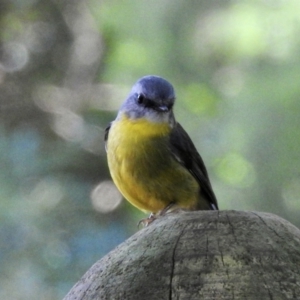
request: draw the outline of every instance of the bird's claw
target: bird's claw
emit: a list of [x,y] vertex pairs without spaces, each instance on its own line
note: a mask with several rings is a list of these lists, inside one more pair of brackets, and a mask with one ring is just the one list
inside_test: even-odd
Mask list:
[[154,221],[159,217],[164,216],[170,213],[176,213],[182,211],[183,209],[179,207],[175,204],[174,203],[170,203],[170,204],[160,211],[156,213],[151,213],[148,218],[143,219],[139,221],[137,225],[138,227],[139,228],[141,224],[145,227],[147,227]]
[[144,227],[148,227],[150,223],[151,224],[157,217],[156,214],[152,213],[151,213],[148,218],[143,219],[139,221],[137,225],[138,225],[138,229],[142,223]]

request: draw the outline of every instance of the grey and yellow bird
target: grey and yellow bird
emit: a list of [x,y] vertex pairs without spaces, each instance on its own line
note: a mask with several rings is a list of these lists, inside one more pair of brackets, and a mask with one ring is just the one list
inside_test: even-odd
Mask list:
[[174,118],[173,107],[175,100],[175,93],[172,85],[166,80],[157,76],[145,76],[138,80],[134,85],[128,97],[121,107],[116,118],[106,129],[105,137],[109,169],[113,180],[119,190],[128,201],[139,209],[145,212],[151,212],[153,216],[163,214],[175,208],[181,208],[187,210],[218,210],[217,200],[212,188],[205,165],[189,136],[183,128]]

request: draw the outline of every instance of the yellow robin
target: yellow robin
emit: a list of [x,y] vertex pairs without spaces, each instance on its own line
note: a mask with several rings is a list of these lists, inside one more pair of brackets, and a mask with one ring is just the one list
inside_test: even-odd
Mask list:
[[188,210],[218,210],[217,200],[213,191],[211,185],[205,165],[189,136],[179,123],[174,118],[173,107],[175,100],[175,95],[173,87],[167,80],[157,76],[145,76],[138,80],[134,85],[128,97],[121,107],[115,120],[107,127],[105,136],[108,164],[112,178],[117,187],[126,199],[133,205],[145,212],[151,212],[153,216],[161,215],[176,208],[180,208]]

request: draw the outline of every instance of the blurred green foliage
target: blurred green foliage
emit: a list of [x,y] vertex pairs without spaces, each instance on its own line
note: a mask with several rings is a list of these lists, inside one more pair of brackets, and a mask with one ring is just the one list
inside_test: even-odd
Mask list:
[[114,118],[117,110],[134,82],[143,75],[154,74],[165,77],[174,84],[177,92],[176,116],[191,136],[206,163],[221,209],[250,210],[273,212],[300,226],[299,209],[300,180],[299,169],[300,87],[299,83],[300,67],[300,2],[295,0],[193,1],[113,1],[3,0],[0,5],[0,250],[0,299],[44,299],[49,300],[62,298],[72,286],[92,264],[136,231],[136,222],[145,216],[123,201],[111,183],[107,166],[103,140],[105,125]]

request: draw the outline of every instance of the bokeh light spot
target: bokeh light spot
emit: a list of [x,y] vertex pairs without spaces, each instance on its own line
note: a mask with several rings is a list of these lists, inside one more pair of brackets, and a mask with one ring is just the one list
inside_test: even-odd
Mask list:
[[216,98],[213,94],[211,90],[207,87],[205,85],[201,84],[192,83],[185,88],[184,95],[179,98],[184,99],[186,106],[191,112],[198,114],[207,114],[215,112],[216,106]]
[[98,34],[97,34],[93,32],[87,32],[89,33],[84,32],[84,34],[80,35],[76,41],[75,44],[75,54],[77,62],[79,62],[84,65],[91,65],[97,62],[101,53],[100,53],[99,49],[101,49],[100,44],[95,42],[98,38]]
[[282,195],[287,208],[292,211],[296,211],[299,209],[300,187],[300,179],[298,178],[296,178],[290,181],[286,184],[285,185],[282,190]]
[[238,186],[242,188],[251,186],[255,180],[255,173],[252,164],[245,159],[240,154],[231,152],[229,153],[218,162],[216,170],[219,177],[226,183],[234,186]]
[[146,64],[148,58],[147,51],[144,46],[140,43],[138,43],[135,41],[128,41],[120,44],[113,58],[115,60],[119,63],[118,64],[132,68],[135,67],[139,67]]
[[29,55],[28,50],[23,44],[15,42],[11,42],[4,44],[2,50],[2,55],[0,63],[1,63],[0,66],[7,72],[13,72],[21,70],[27,63],[29,59]]
[[217,71],[214,75],[213,81],[217,89],[226,96],[230,97],[234,97],[238,95],[242,90],[245,82],[244,75],[239,69],[233,66],[226,66],[228,67],[223,67],[217,70]]
[[52,178],[46,178],[37,183],[37,184],[31,192],[29,196],[29,199],[33,202],[36,209],[39,212],[40,209],[47,209],[55,207],[61,200],[63,197],[64,193],[61,184],[56,180]]
[[122,196],[115,186],[112,181],[103,181],[98,185],[94,188],[91,194],[91,199],[94,209],[102,213],[106,213],[110,212],[114,210],[118,207],[122,200]]
[[40,85],[34,90],[33,97],[35,102],[38,107],[43,110],[47,112],[56,113],[60,113],[67,110],[76,111],[80,105],[80,99],[77,94],[73,91],[67,88],[63,88],[55,86],[49,85]]
[[84,120],[78,115],[69,111],[63,111],[65,112],[58,113],[54,115],[53,125],[52,126],[55,132],[60,136],[65,139],[69,141],[78,142],[82,140],[83,139],[84,131]]

